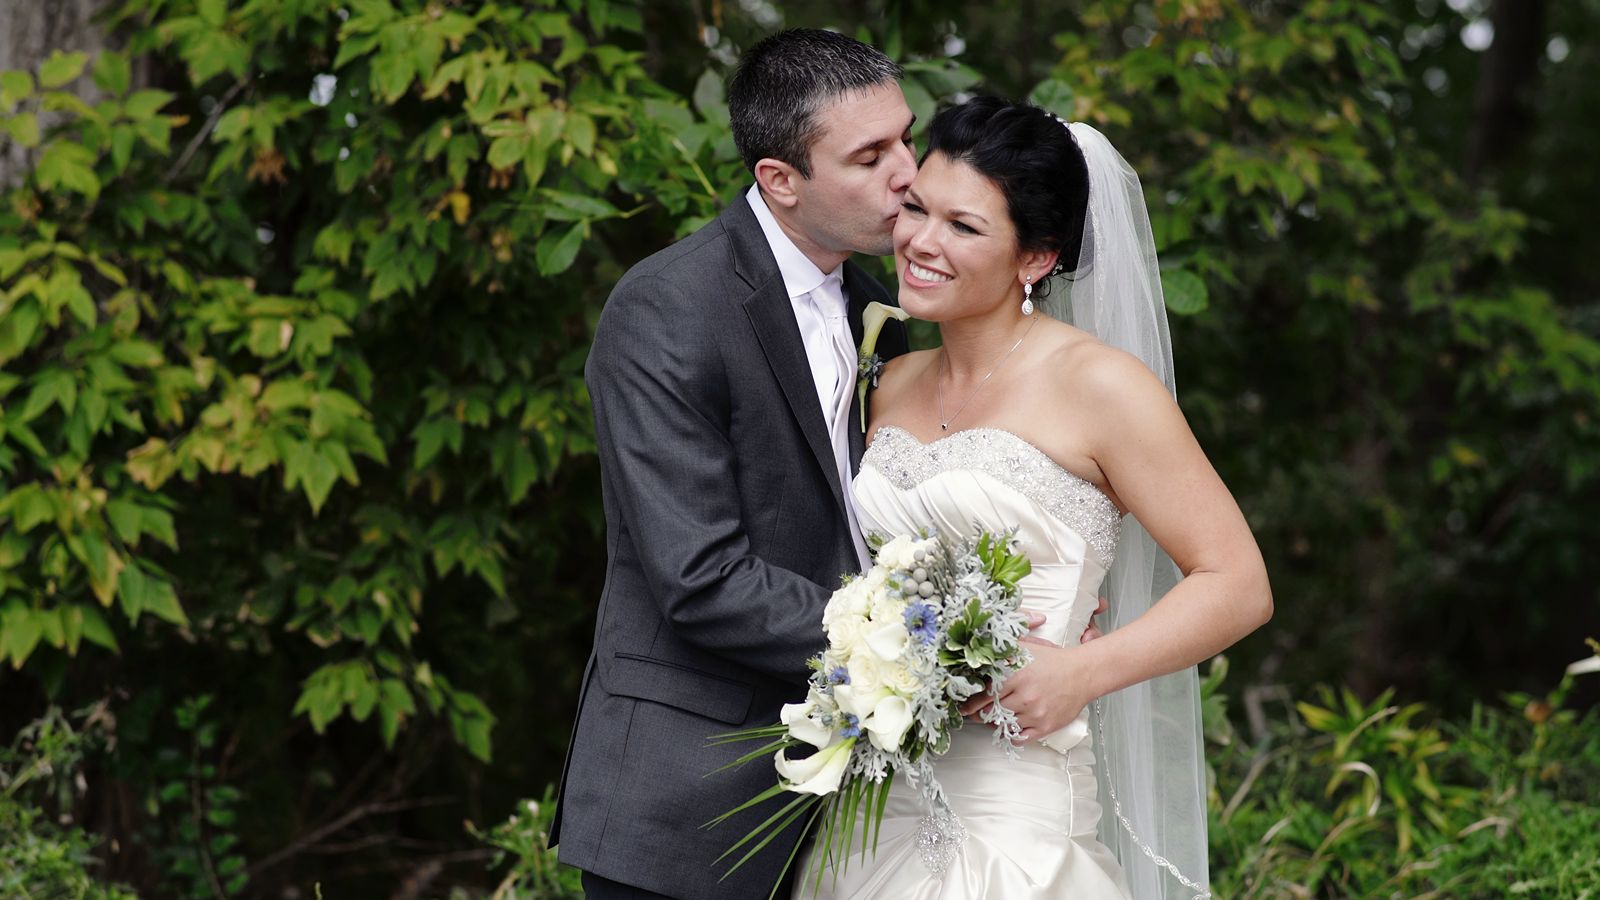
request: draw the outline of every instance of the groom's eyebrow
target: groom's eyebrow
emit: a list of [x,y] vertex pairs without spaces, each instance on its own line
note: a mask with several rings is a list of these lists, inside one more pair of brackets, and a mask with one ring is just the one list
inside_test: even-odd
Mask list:
[[[849,158],[870,150],[882,150],[892,144],[900,143],[902,137],[898,137],[866,141],[851,150],[845,157]],[[917,118],[914,113],[901,134],[904,135],[910,132]]]

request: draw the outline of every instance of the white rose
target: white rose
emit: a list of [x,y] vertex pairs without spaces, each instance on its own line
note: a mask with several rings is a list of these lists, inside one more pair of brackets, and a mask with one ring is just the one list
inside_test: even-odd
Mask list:
[[877,562],[879,566],[897,570],[912,568],[915,561],[913,555],[915,551],[914,542],[907,535],[898,535],[883,545],[877,555]]
[[869,612],[869,618],[875,623],[899,622],[904,627],[904,612],[908,601],[890,596],[887,591],[879,591],[872,596]]
[[880,749],[889,752],[897,751],[912,722],[912,714],[910,704],[901,697],[890,695],[880,700],[871,715],[861,721],[861,726],[867,733],[871,742]]
[[844,616],[865,615],[870,589],[863,579],[857,579],[835,591],[826,605],[823,616],[823,623],[825,627]]
[[791,760],[781,753],[775,757],[775,766],[779,775],[784,781],[786,789],[793,792],[826,795],[837,790],[856,740],[847,739],[823,748],[805,759]]
[[886,585],[889,572],[881,566],[873,566],[860,580],[863,587],[869,594],[876,594]]
[[922,688],[922,678],[914,671],[907,666],[898,665],[889,667],[885,680],[886,685],[896,694],[908,697],[916,694]]
[[834,620],[826,629],[830,652],[846,658],[854,656],[858,651],[863,640],[866,623],[864,618],[854,615],[844,615]]

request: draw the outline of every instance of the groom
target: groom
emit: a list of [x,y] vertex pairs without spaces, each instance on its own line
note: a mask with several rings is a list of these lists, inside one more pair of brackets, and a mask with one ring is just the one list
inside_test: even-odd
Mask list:
[[[900,67],[864,43],[827,31],[789,30],[750,48],[732,78],[728,97],[734,140],[756,183],[712,223],[634,266],[612,292],[601,317],[586,368],[601,461],[609,566],[551,837],[563,861],[581,869],[589,898],[765,898],[802,832],[797,825],[721,882],[734,857],[715,864],[721,853],[780,806],[772,801],[707,831],[699,826],[776,783],[770,761],[708,775],[752,747],[706,745],[712,735],[776,722],[781,704],[804,698],[808,658],[822,649],[821,610],[841,574],[861,570],[869,557],[847,493],[864,447],[855,387],[862,310],[869,301],[890,301],[884,290],[848,258],[854,253],[887,255],[902,196],[917,172],[909,138],[913,117],[899,87]],[[884,330],[877,351],[886,358],[906,351],[906,332],[896,322]]]

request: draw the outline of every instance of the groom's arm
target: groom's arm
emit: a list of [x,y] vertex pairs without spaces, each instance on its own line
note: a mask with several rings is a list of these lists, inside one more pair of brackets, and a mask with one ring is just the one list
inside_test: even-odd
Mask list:
[[686,302],[677,285],[657,277],[627,279],[607,303],[586,368],[605,482],[651,586],[653,597],[679,640],[789,681],[804,681],[807,659],[822,647],[821,615],[830,591],[795,573],[767,563],[752,554],[733,475],[738,463],[727,431],[730,412],[729,380],[739,374],[725,371],[715,332],[728,324],[705,322],[705,301]]

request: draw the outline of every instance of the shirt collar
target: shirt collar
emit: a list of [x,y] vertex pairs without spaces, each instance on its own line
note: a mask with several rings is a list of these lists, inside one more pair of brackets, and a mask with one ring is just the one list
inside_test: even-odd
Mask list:
[[746,198],[756,217],[775,257],[789,297],[794,300],[812,293],[830,276],[838,278],[842,286],[842,265],[830,273],[824,273],[801,252],[776,220],[760,192],[759,186],[754,185],[746,192]]

